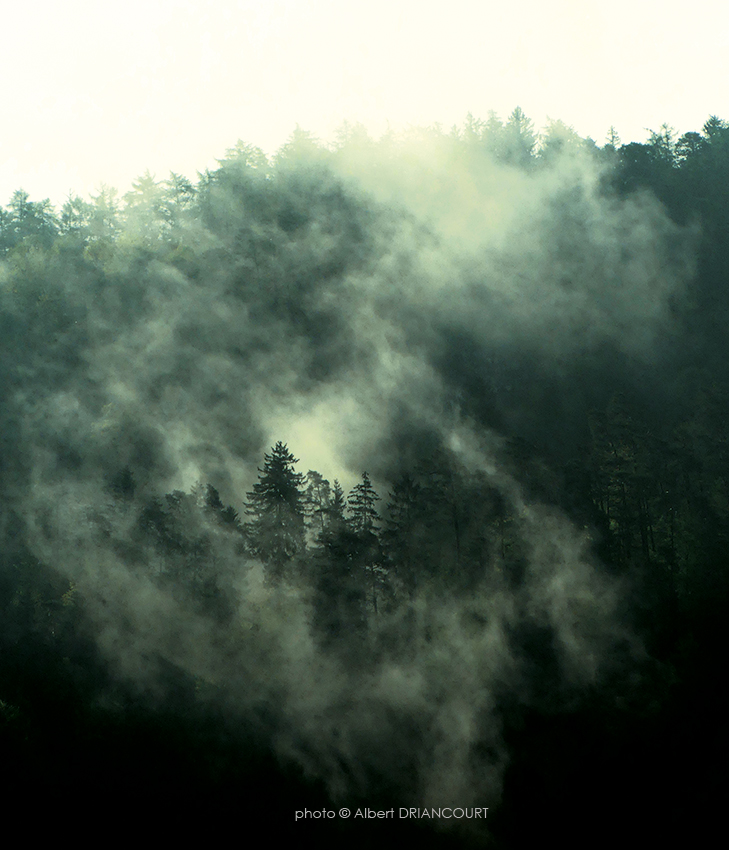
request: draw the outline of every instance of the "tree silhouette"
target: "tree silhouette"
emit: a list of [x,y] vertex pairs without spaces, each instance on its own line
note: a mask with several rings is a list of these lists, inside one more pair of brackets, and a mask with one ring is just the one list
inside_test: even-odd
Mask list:
[[306,510],[312,534],[316,536],[324,532],[326,525],[326,518],[331,496],[330,482],[319,473],[310,469],[306,477],[307,486],[305,496]]
[[367,472],[364,472],[360,483],[355,486],[348,497],[349,525],[354,535],[354,558],[361,568],[368,574],[372,606],[376,614],[378,610],[378,586],[381,581],[383,569],[381,549],[377,533],[379,517],[374,504],[379,498],[372,485]]
[[284,574],[286,566],[305,550],[304,494],[302,490],[304,475],[293,470],[298,461],[283,442],[278,441],[270,454],[264,455],[264,466],[260,473],[258,482],[247,495],[246,514],[253,518],[249,524],[249,536],[252,553],[261,559],[268,569],[271,576],[279,578]]
[[425,512],[426,502],[420,486],[409,473],[403,473],[393,486],[387,511],[388,517],[387,524],[382,536],[384,549],[389,562],[410,596],[414,594],[417,584],[416,566],[425,560],[427,543],[426,536],[426,517]]
[[372,486],[368,473],[364,471],[361,483],[355,485],[348,498],[348,506],[350,513],[350,522],[354,531],[360,533],[374,533],[377,527],[378,516],[374,503],[380,499]]
[[17,190],[13,194],[6,210],[0,218],[0,253],[4,253],[22,242],[47,248],[51,246],[58,233],[58,221],[53,207],[48,199],[38,202],[30,201],[28,193],[22,190]]

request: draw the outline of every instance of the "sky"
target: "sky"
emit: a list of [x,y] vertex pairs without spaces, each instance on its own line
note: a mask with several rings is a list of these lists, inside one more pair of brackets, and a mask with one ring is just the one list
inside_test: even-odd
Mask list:
[[612,125],[623,141],[643,141],[666,122],[680,133],[699,129],[711,113],[729,119],[729,8],[720,0],[698,0],[690,5],[672,0],[551,0],[514,0],[510,3],[467,0],[157,0],[37,0],[32,4],[6,4],[0,41],[3,118],[0,136],[0,205],[18,188],[60,205],[71,193],[87,197],[106,184],[125,192],[146,169],[162,180],[173,170],[194,179],[240,139],[274,153],[298,125],[330,142],[344,120],[362,122],[373,135],[414,125],[461,125],[468,113],[485,118],[491,109],[504,119],[519,105],[538,128],[557,118],[602,145]]

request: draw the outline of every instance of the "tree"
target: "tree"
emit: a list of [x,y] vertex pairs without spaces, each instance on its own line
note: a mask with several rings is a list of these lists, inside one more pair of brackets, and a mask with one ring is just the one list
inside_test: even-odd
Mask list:
[[681,165],[701,155],[705,150],[708,143],[699,132],[688,132],[681,136],[676,145],[675,149],[677,161]]
[[652,151],[652,154],[655,160],[670,167],[676,167],[676,148],[675,131],[668,124],[664,123],[661,127],[660,132],[650,131],[650,135],[648,143]]
[[90,232],[90,227],[94,211],[93,205],[78,196],[70,196],[62,208],[60,222],[60,232],[66,238],[71,237],[74,241],[84,245],[88,243]]
[[13,194],[6,210],[0,219],[0,252],[5,252],[26,239],[32,244],[46,248],[50,247],[58,233],[58,221],[51,203],[48,199],[38,202],[30,202],[28,193],[22,190],[17,190]]
[[171,172],[169,178],[164,183],[164,199],[163,214],[171,229],[179,225],[186,215],[189,216],[196,199],[196,191],[191,181],[182,175]]
[[379,519],[374,503],[380,499],[372,486],[367,472],[363,472],[362,482],[354,487],[348,498],[348,506],[350,513],[350,522],[353,530],[359,533],[374,533]]
[[99,259],[110,257],[112,250],[112,246],[121,232],[121,226],[119,218],[119,205],[116,188],[103,185],[98,194],[91,197],[93,208],[89,224],[90,232],[90,256]]
[[192,490],[199,502],[209,516],[219,525],[243,534],[243,529],[240,523],[238,513],[231,505],[225,506],[217,489],[212,484],[208,483],[203,490],[200,484]]
[[422,561],[426,547],[426,542],[424,532],[426,524],[423,509],[424,500],[421,486],[406,472],[395,482],[391,494],[387,512],[388,516],[387,526],[382,536],[386,555],[411,597],[417,585],[416,566],[418,561]]
[[606,141],[606,147],[610,147],[613,151],[617,151],[622,146],[621,140],[616,128],[612,124],[609,129]]
[[305,507],[311,534],[316,538],[325,531],[327,515],[331,498],[331,489],[329,481],[319,473],[310,469],[306,476]]
[[367,472],[363,472],[361,483],[355,486],[348,497],[349,525],[354,535],[355,561],[368,573],[370,581],[371,599],[374,612],[378,612],[377,597],[378,580],[382,577],[382,559],[377,531],[379,517],[374,504],[379,498],[372,485]]
[[345,525],[345,518],[346,502],[342,488],[338,480],[335,478],[327,511],[327,526],[334,529],[338,529]]
[[712,144],[716,142],[721,143],[726,141],[729,136],[729,123],[724,120],[719,118],[715,115],[711,115],[703,126],[702,131],[704,135]]
[[258,482],[247,495],[246,514],[252,517],[249,528],[252,553],[261,559],[273,577],[280,578],[288,565],[305,550],[304,494],[302,488],[305,476],[293,470],[298,461],[283,442],[278,441],[270,453],[264,455],[264,466],[260,471]]
[[361,535],[355,532],[345,517],[346,501],[340,484],[336,479],[328,497],[325,511],[318,517],[323,527],[317,537],[313,560],[313,598],[314,624],[325,646],[346,654],[360,651],[367,624],[367,575],[363,565],[363,540]]
[[549,123],[540,140],[539,153],[539,161],[546,164],[551,164],[557,161],[566,154],[574,154],[585,147],[585,143],[573,128],[558,120],[554,120]]
[[485,149],[491,157],[497,160],[503,160],[506,155],[506,143],[503,123],[495,112],[491,110],[486,121],[480,129],[481,139]]
[[157,182],[151,172],[147,171],[143,175],[133,182],[131,190],[124,195],[124,214],[126,225],[125,234],[133,233],[136,240],[148,247],[161,240],[167,233],[169,226],[170,212],[168,208],[167,188],[161,183]]
[[264,152],[259,148],[250,144],[246,143],[239,139],[233,147],[226,150],[226,155],[224,159],[218,161],[221,166],[231,164],[243,169],[259,170],[263,175],[267,173],[269,169],[269,162]]
[[533,122],[524,114],[520,107],[516,107],[510,116],[504,129],[504,137],[506,144],[506,158],[508,162],[519,167],[527,167],[531,164],[537,139],[534,130]]
[[298,124],[295,130],[284,144],[277,152],[274,158],[275,169],[293,169],[302,166],[307,167],[323,164],[330,156],[329,152],[311,132],[304,130]]

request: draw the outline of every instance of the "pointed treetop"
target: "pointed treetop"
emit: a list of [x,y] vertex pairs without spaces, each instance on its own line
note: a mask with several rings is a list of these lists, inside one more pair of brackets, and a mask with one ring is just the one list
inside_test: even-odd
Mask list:
[[374,505],[380,498],[372,486],[368,473],[364,472],[362,478],[362,482],[353,488],[348,498],[348,506],[351,524],[356,532],[375,531],[379,517]]
[[247,495],[249,499],[248,513],[258,514],[260,510],[283,504],[287,505],[294,512],[303,514],[303,491],[304,475],[293,470],[298,460],[283,442],[278,441],[270,453],[264,454],[264,467],[260,470],[259,481]]

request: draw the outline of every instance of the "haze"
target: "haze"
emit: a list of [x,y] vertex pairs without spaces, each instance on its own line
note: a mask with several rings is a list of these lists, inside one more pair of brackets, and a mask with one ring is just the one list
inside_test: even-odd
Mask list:
[[87,196],[105,183],[126,192],[132,180],[148,169],[162,180],[172,169],[194,178],[241,138],[271,153],[283,143],[297,124],[329,141],[344,120],[362,122],[374,135],[411,125],[460,124],[468,112],[484,119],[492,109],[504,119],[518,104],[539,128],[555,117],[602,144],[612,124],[623,141],[642,141],[666,121],[682,133],[701,125],[708,114],[721,114],[727,90],[727,7],[714,1],[694,3],[689,13],[677,4],[558,0],[553,3],[422,2],[371,0],[269,0],[265,2],[133,1],[122,4],[81,1],[62,3],[47,1],[5,10],[0,60],[5,121],[0,141],[0,203],[21,186],[35,199],[49,197],[58,205],[72,192]]

